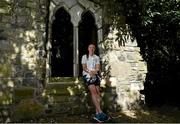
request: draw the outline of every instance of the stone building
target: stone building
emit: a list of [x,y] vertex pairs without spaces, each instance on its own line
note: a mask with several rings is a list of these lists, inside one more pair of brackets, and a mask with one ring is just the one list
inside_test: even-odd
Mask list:
[[[102,73],[105,77],[102,81],[102,85],[106,83],[109,86],[114,88],[114,92],[116,92],[116,102],[124,109],[130,109],[133,105],[137,104],[141,97],[139,90],[143,89],[143,81],[145,80],[146,70],[146,64],[141,57],[139,48],[135,40],[133,42],[130,38],[126,38],[125,46],[119,46],[118,42],[116,42],[116,29],[109,27],[109,32],[105,35],[106,15],[106,6],[101,6],[87,0],[1,0],[0,3],[0,79],[1,90],[4,90],[10,88],[9,92],[13,91],[14,88],[21,87],[31,87],[35,88],[34,95],[38,94],[44,89],[47,84],[52,83],[50,79],[61,77],[75,77],[76,79],[80,78],[82,69],[80,63],[81,56],[87,51],[87,45],[91,42],[95,43],[97,48],[97,53],[100,56],[102,65]],[[8,101],[4,100],[3,104],[8,104]],[[2,96],[5,92],[1,92]],[[10,95],[8,98],[14,96]]]

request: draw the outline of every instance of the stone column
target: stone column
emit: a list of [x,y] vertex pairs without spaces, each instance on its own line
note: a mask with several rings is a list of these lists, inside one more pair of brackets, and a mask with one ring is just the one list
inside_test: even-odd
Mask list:
[[48,35],[48,40],[46,46],[47,51],[46,66],[46,83],[49,83],[50,82],[51,70],[50,63],[51,65],[51,51],[50,51],[52,47],[51,42],[51,37],[52,39],[51,35],[52,31],[52,26],[51,28],[52,22],[54,20],[50,21],[50,22],[48,26],[49,26]]
[[73,58],[73,75],[74,77],[78,77],[79,73],[79,50],[78,45],[79,47],[78,33],[78,26],[74,26],[73,29],[73,52],[74,50],[73,55],[74,53]]

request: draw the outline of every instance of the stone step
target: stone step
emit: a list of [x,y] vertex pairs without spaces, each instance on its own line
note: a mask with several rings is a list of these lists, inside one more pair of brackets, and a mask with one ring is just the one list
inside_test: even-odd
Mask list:
[[45,90],[45,94],[52,95],[70,95],[71,93],[71,88],[72,90],[75,86],[75,83],[73,82],[52,82],[48,84],[47,83]]
[[35,88],[31,87],[22,86],[20,87],[15,87],[13,92],[14,92],[13,104],[14,103],[15,103],[19,102],[24,99],[33,98],[34,96],[34,94]]
[[62,113],[69,114],[80,114],[87,113],[87,111],[93,110],[95,109],[91,109],[93,106],[91,104],[90,98],[88,98],[90,100],[87,100],[87,94],[85,94],[81,88],[79,90],[78,85],[82,85],[81,84],[77,84],[73,82],[52,82],[48,84],[47,84],[45,89],[45,93],[48,97],[49,101],[49,107],[47,112],[49,111],[50,113],[57,114],[64,114]]
[[[49,105],[48,109],[51,113],[56,114],[79,114],[88,113],[86,112],[91,110],[88,108],[91,108],[94,106],[88,107],[85,103],[81,102],[78,102],[71,101],[67,102],[55,103],[51,105]],[[90,109],[93,110],[95,109]]]

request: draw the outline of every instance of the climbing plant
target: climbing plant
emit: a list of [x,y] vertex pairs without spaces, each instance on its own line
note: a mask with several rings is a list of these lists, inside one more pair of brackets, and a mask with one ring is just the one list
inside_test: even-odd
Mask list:
[[[136,39],[139,46],[141,50],[141,54],[147,63],[148,71],[144,85],[146,89],[142,92],[146,94],[146,102],[150,104],[165,103],[180,103],[180,100],[176,97],[179,92],[178,86],[178,82],[180,82],[180,21],[180,0],[111,0],[113,1],[105,0],[91,0],[98,3],[103,6],[103,5],[107,6],[108,21],[110,25],[117,28],[119,32],[117,34],[119,42],[126,42],[121,39],[122,33],[126,34],[131,29],[131,36]],[[129,28],[126,27],[128,23]]]

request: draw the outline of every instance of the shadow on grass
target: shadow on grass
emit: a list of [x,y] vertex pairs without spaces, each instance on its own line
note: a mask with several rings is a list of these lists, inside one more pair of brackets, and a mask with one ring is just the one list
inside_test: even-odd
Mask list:
[[172,106],[168,106],[164,105],[165,106],[157,107],[151,107],[151,108],[146,106],[141,109],[135,110],[131,110],[120,112],[114,113],[110,113],[113,119],[113,122],[124,123],[176,123],[180,122],[180,110],[177,108]]

